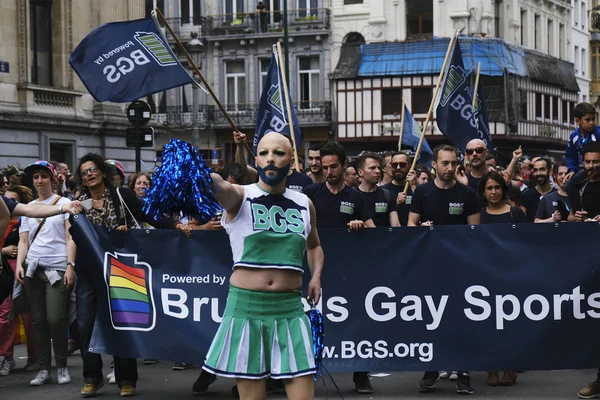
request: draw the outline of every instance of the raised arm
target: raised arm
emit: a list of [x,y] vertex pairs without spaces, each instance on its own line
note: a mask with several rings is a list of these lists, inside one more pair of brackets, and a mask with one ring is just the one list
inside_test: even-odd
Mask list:
[[221,206],[230,214],[236,215],[242,203],[244,196],[244,190],[242,186],[229,183],[222,178],[219,174],[211,173],[211,177],[213,181],[214,192]]
[[246,171],[246,182],[249,183],[256,182],[258,179],[258,172],[254,168],[247,166],[245,145],[244,144],[246,140],[246,135],[240,132],[234,131],[234,140],[236,144],[235,158],[235,162],[241,165]]

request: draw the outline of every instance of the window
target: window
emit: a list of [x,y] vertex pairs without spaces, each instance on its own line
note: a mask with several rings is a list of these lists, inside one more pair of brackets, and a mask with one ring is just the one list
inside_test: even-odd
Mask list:
[[554,28],[554,21],[552,20],[548,20],[547,28],[548,38],[548,54],[553,55],[555,55],[555,51]]
[[75,164],[74,161],[74,146],[73,142],[60,142],[50,141],[49,145],[50,147],[50,157],[49,159],[60,163],[64,163],[68,165],[72,168]]
[[520,88],[519,93],[519,115],[521,120],[526,120],[528,119],[527,112],[527,91]]
[[225,61],[226,99],[226,104],[231,105],[236,105],[246,103],[245,82],[245,71],[244,60],[240,61]]
[[30,37],[31,63],[31,82],[37,84],[47,86],[52,86],[52,0],[30,0]]
[[282,13],[281,13],[283,9],[282,0],[268,0],[266,3],[267,10],[269,14],[270,18],[270,23],[273,24],[281,22],[282,18]]
[[586,4],[585,2],[581,2],[581,29],[585,29],[586,22],[585,22],[587,18],[586,12]]
[[569,106],[569,102],[564,100],[562,102],[562,121],[564,124],[568,124],[569,120],[568,115]]
[[311,57],[299,57],[298,62],[299,84],[299,105],[301,109],[306,109],[311,107],[310,102],[320,100],[320,63],[318,55]]
[[551,112],[551,96],[547,95],[544,96],[544,119],[548,120],[549,118],[550,120]]
[[313,15],[315,16],[318,15],[318,0],[298,0],[298,4],[299,16],[302,17]]
[[180,0],[180,6],[181,24],[187,24],[191,22],[195,25],[201,24],[201,15],[200,0]]
[[145,0],[145,15],[147,18],[151,16],[151,12],[156,8],[158,8],[164,13],[165,13],[164,0]]
[[528,45],[528,34],[527,30],[529,25],[527,20],[528,16],[528,11],[523,9],[521,11],[521,22],[520,20],[521,28],[521,45],[525,45],[524,46]]
[[574,26],[578,26],[579,18],[579,0],[574,0],[573,9],[573,16]]
[[534,19],[534,48],[539,50],[541,45],[541,16],[537,14],[535,14]]
[[591,59],[591,70],[590,72],[592,80],[600,80],[600,42],[591,42],[591,50],[592,54]]
[[552,96],[552,120],[558,122],[559,120],[559,101],[558,97],[554,96],[553,98]]
[[503,32],[502,31],[502,25],[501,20],[503,7],[502,9],[502,0],[495,0],[494,3],[494,35],[499,38],[502,37]]
[[382,103],[382,115],[384,116],[396,114],[399,119],[402,111],[402,98],[403,94],[401,89],[383,89],[382,92],[381,105]]
[[422,88],[412,88],[411,93],[412,99],[411,110],[413,114],[426,114],[429,110],[430,105],[432,96],[432,87],[424,87]]
[[238,13],[243,13],[244,11],[244,1],[242,0],[224,0],[224,8],[225,14],[229,15],[229,16],[233,17]]
[[558,54],[559,58],[564,60],[566,58],[565,55],[565,25],[563,24],[559,24],[559,45]]
[[586,49],[582,48],[581,51],[581,73],[584,77],[586,75],[587,65],[587,53]]
[[407,37],[412,37],[433,36],[433,2],[422,1],[406,0],[406,15]]
[[541,120],[543,117],[542,109],[543,103],[543,95],[540,93],[535,93],[535,118]]
[[346,5],[355,4],[362,4],[363,2],[363,0],[344,0],[344,4]]
[[578,73],[579,73],[580,67],[580,55],[579,46],[574,46],[574,62],[575,72]]
[[264,86],[265,78],[266,78],[270,63],[271,59],[264,58],[259,60],[260,69],[259,84],[259,91],[258,89],[259,96],[259,100],[262,93]]

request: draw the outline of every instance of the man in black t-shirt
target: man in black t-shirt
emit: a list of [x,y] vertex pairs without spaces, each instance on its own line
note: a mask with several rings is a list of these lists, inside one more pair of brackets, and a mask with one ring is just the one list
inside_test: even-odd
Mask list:
[[397,209],[395,198],[389,190],[377,186],[381,173],[379,156],[374,153],[364,153],[359,158],[356,165],[361,181],[358,190],[362,193],[366,200],[368,209],[376,227],[395,227],[400,226],[398,219]]
[[555,191],[555,190],[550,183],[550,178],[551,162],[546,158],[538,157],[533,164],[532,174],[531,172],[532,179],[536,184],[535,186],[525,190],[520,197],[520,207],[526,214],[528,222],[534,222],[537,210],[541,197]]
[[538,206],[534,222],[539,223],[567,221],[570,211],[568,196],[565,187],[566,182],[565,178],[568,173],[568,167],[566,161],[562,161],[553,167],[553,173],[554,181],[558,187],[558,191],[542,196]]
[[[323,172],[327,178],[325,182],[313,184],[305,188],[304,192],[312,201],[316,211],[318,229],[329,228],[348,228],[356,230],[375,227],[368,210],[364,196],[358,190],[346,187],[343,178],[346,165],[346,154],[344,149],[339,143],[327,143],[320,148],[320,162]],[[359,393],[370,394],[374,392],[369,379],[368,372],[355,372],[353,378],[355,388]]]
[[583,147],[583,156],[584,168],[587,173],[586,179],[582,182],[575,185],[570,185],[568,193],[571,206],[571,212],[568,221],[585,222],[600,221],[600,142],[590,142]]
[[[447,145],[442,145],[434,148],[432,165],[436,172],[434,181],[421,185],[416,188],[412,198],[408,226],[429,225],[440,225],[479,224],[480,218],[477,195],[472,189],[459,183],[455,179],[458,159],[456,149]],[[457,392],[461,394],[472,394],[473,390],[470,384],[470,379],[468,371],[458,371],[458,377],[456,387]],[[418,385],[423,392],[432,389],[439,378],[439,371],[427,371]]]
[[[461,172],[456,174],[456,180],[460,183],[469,187],[475,191],[475,193],[479,193],[479,184],[482,178],[488,171],[488,167],[486,163],[486,158],[488,154],[486,143],[479,139],[473,139],[467,143],[465,153],[466,158],[471,167],[470,171],[467,173]],[[485,207],[485,199],[479,197],[479,204],[480,208]]]
[[388,190],[392,193],[397,205],[397,210],[400,226],[407,226],[408,222],[408,218],[412,196],[412,189],[409,184],[407,193],[404,193],[404,189],[406,182],[406,178],[411,166],[411,158],[406,154],[402,152],[396,152],[391,154],[390,168],[392,169],[393,181],[381,187]]

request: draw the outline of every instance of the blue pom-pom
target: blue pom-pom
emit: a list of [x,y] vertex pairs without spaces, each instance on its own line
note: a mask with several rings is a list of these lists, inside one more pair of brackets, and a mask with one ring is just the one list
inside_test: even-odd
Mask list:
[[309,319],[311,326],[313,341],[313,350],[315,358],[315,365],[316,367],[315,382],[318,376],[322,375],[321,369],[322,365],[322,360],[324,345],[324,326],[322,313],[314,307],[306,313]]
[[213,191],[213,184],[210,174],[212,170],[206,165],[197,149],[187,142],[173,139],[164,147],[161,165],[157,169],[152,178],[152,185],[145,199],[144,211],[156,219],[160,219],[165,215],[178,215],[181,211],[184,216],[191,217],[202,223],[209,221],[221,208]]

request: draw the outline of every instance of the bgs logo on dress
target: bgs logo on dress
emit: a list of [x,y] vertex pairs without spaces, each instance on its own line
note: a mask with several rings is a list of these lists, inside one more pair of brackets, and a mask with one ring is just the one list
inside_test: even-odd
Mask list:
[[136,254],[106,253],[104,259],[104,276],[107,287],[110,314],[112,326],[116,330],[141,331],[150,331],[154,328],[156,321],[156,311],[152,290],[152,269],[150,265],[144,262],[138,262]]

